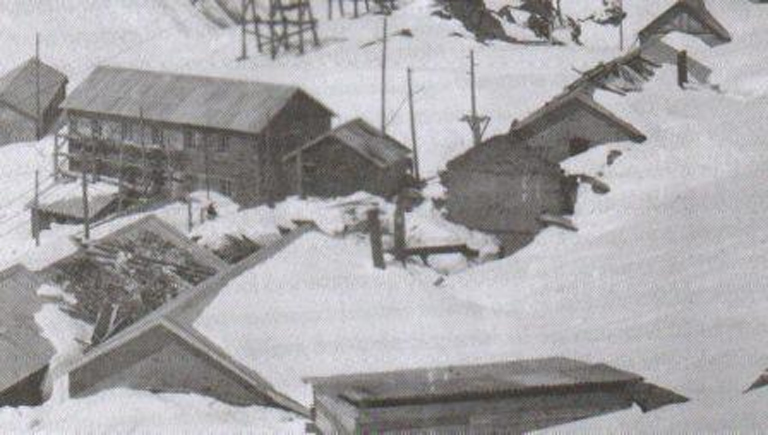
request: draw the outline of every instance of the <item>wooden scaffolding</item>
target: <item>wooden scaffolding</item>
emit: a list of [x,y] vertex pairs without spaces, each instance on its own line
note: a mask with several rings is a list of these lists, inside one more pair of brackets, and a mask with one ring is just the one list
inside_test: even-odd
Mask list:
[[247,59],[247,38],[249,34],[255,36],[258,51],[262,53],[268,49],[271,57],[275,59],[281,50],[286,51],[297,49],[302,55],[305,51],[306,39],[311,37],[313,43],[316,47],[320,45],[317,29],[317,21],[313,15],[310,0],[269,0],[268,11],[259,13],[256,0],[242,0],[242,52],[241,59]]
[[173,185],[187,182],[182,152],[171,150],[163,144],[136,143],[102,137],[90,137],[61,131],[54,136],[53,171],[55,181],[65,178],[76,179],[82,174],[88,175],[92,182],[99,181],[117,185],[119,189],[120,209],[128,197],[145,198],[169,197],[173,195]]
[[334,7],[336,8],[340,17],[345,17],[346,15],[345,5],[351,3],[352,5],[353,18],[358,18],[364,13],[370,13],[372,3],[374,7],[373,12],[381,14],[389,14],[396,9],[397,5],[396,0],[328,0],[328,19],[332,20],[334,16]]

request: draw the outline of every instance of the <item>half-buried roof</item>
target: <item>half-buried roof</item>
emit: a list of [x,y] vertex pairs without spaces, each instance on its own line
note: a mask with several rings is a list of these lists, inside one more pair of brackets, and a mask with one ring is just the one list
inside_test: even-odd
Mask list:
[[678,0],[675,4],[660,15],[639,32],[639,38],[642,44],[653,38],[662,36],[675,31],[696,36],[709,46],[714,46],[726,43],[732,40],[730,33],[712,14],[707,8],[703,0]]
[[147,120],[258,134],[294,99],[299,99],[332,116],[332,111],[298,87],[213,77],[180,74],[105,66],[99,66],[72,93],[63,104],[64,109],[106,114],[123,117],[138,118],[140,113]]

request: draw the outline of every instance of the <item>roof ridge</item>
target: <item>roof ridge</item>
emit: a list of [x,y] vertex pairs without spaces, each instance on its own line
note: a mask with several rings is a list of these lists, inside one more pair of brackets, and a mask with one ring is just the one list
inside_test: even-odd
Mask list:
[[272,82],[260,81],[216,75],[208,75],[188,73],[181,73],[173,71],[150,69],[143,69],[132,67],[128,67],[104,64],[99,64],[92,72],[92,74],[98,70],[107,70],[133,72],[148,74],[183,77],[193,79],[204,80],[211,81],[211,80],[254,85],[271,86],[277,88],[281,88],[295,92],[303,89],[299,86]]

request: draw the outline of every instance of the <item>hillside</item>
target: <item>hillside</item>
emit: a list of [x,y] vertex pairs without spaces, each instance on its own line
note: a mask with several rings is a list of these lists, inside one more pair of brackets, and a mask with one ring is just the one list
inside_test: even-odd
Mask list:
[[[387,295],[387,311],[413,313],[389,339],[410,343],[429,339],[451,347],[456,358],[484,360],[560,355],[611,364],[635,372],[693,399],[690,403],[646,414],[633,410],[553,429],[557,433],[761,432],[768,424],[765,408],[768,392],[741,393],[768,365],[767,301],[763,297],[768,236],[763,207],[768,201],[765,179],[768,97],[767,6],[732,0],[707,0],[709,8],[733,34],[734,42],[713,49],[678,35],[669,40],[688,47],[691,55],[713,67],[720,90],[676,88],[674,68],[663,68],[642,93],[624,97],[598,92],[598,100],[646,132],[650,140],[640,145],[617,144],[596,148],[565,163],[568,171],[603,175],[612,192],[601,197],[582,187],[574,219],[578,234],[548,228],[528,247],[512,257],[451,276],[436,288],[430,271],[394,269],[392,278],[414,294],[400,298]],[[370,15],[357,20],[324,20],[325,1],[313,2],[321,23],[322,46],[301,57],[289,53],[273,61],[261,55],[239,63],[239,29],[218,27],[187,2],[172,0],[105,1],[101,0],[7,0],[0,21],[4,71],[25,58],[18,46],[33,46],[35,30],[41,32],[43,59],[69,73],[72,88],[100,63],[298,84],[335,109],[340,122],[360,115],[375,124],[379,117],[379,46],[360,48],[379,37],[381,20]],[[470,146],[469,129],[458,121],[469,108],[468,51],[477,51],[480,110],[493,118],[488,134],[505,132],[511,122],[537,108],[594,63],[617,56],[616,28],[585,25],[584,46],[545,47],[475,42],[458,22],[431,17],[431,0],[412,0],[389,20],[392,31],[410,29],[414,38],[392,38],[388,95],[391,134],[409,144],[408,119],[400,109],[405,93],[405,68],[415,68],[419,133],[425,173],[433,177],[450,158]],[[233,408],[204,398],[114,391],[78,401],[59,397],[40,408],[0,409],[0,428],[4,433],[80,431],[134,433],[163,431],[301,433],[304,422],[280,411]],[[39,266],[73,249],[66,237],[80,229],[63,226],[45,233],[41,250],[30,241],[25,209],[35,168],[49,175],[51,138],[36,144],[17,144],[0,149],[2,219],[0,223],[0,263],[23,261]],[[345,278],[316,271],[312,303],[294,304],[276,293],[264,299],[278,305],[273,321],[253,321],[253,331],[268,323],[287,334],[294,332],[291,318],[322,319],[322,306],[337,301],[342,312],[361,308],[363,313],[317,330],[345,332],[366,327],[371,303],[357,290],[350,299],[333,292]],[[373,289],[371,271],[363,261],[349,261],[350,252],[365,252],[356,239],[320,244],[331,251],[327,257],[353,268],[352,272]],[[627,34],[632,34],[670,4],[671,0],[628,1]],[[283,280],[278,288],[306,284],[289,265],[314,253],[306,246],[280,266],[271,265],[267,277]],[[425,345],[418,361],[441,361],[448,353]],[[411,305],[415,299],[434,328],[424,332]],[[575,12],[594,8],[601,0],[579,0],[568,4]],[[211,335],[226,341],[228,329],[217,330],[215,323],[203,325]],[[239,303],[229,295],[216,302],[218,312]],[[616,148],[624,153],[612,166],[606,166],[606,154]],[[183,226],[183,208],[166,209],[176,224]],[[296,349],[286,348],[281,355],[300,366]],[[335,343],[350,347],[355,338],[338,336]],[[258,348],[242,348],[245,359],[258,353]],[[306,395],[293,377],[285,383]],[[320,372],[333,372],[333,361],[326,361]],[[247,322],[249,316],[239,312],[238,321]],[[272,370],[281,363],[267,359]],[[466,328],[458,335],[451,328]]]

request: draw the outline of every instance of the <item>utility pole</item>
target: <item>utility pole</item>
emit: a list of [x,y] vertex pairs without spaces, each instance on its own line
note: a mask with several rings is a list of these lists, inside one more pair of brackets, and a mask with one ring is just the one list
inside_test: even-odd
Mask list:
[[210,198],[211,188],[210,181],[209,158],[209,136],[203,136],[204,156],[204,165],[205,179],[206,197],[210,202]]
[[88,186],[88,162],[86,162],[86,155],[84,153],[82,163],[82,195],[83,197],[82,201],[84,225],[84,238],[86,241],[90,239],[90,220],[89,209]]
[[35,239],[36,246],[40,247],[40,235],[41,229],[39,211],[39,170],[35,170],[35,182],[34,186],[35,192],[33,209],[32,216],[32,223],[33,235]]
[[620,14],[619,35],[620,47],[620,51],[623,52],[624,50],[624,15],[623,0],[619,0]]
[[42,135],[41,110],[40,80],[40,42],[39,33],[36,33],[35,38],[35,65],[36,87],[36,137],[38,141],[40,140]]
[[241,56],[239,60],[244,60],[248,59],[247,48],[247,0],[241,0],[241,11],[242,15],[241,20]]
[[382,135],[386,135],[386,81],[387,59],[387,44],[388,40],[387,29],[388,24],[386,14],[383,18],[383,34],[382,45],[381,74],[381,131]]
[[490,117],[478,115],[477,108],[476,74],[475,69],[476,67],[474,51],[470,51],[470,82],[471,104],[471,114],[463,116],[462,120],[468,123],[472,132],[474,146],[480,145],[484,134],[490,121]]
[[417,138],[414,102],[412,80],[412,71],[409,67],[407,70],[408,94],[409,104],[410,120],[413,154],[413,174],[417,184],[421,184]]

